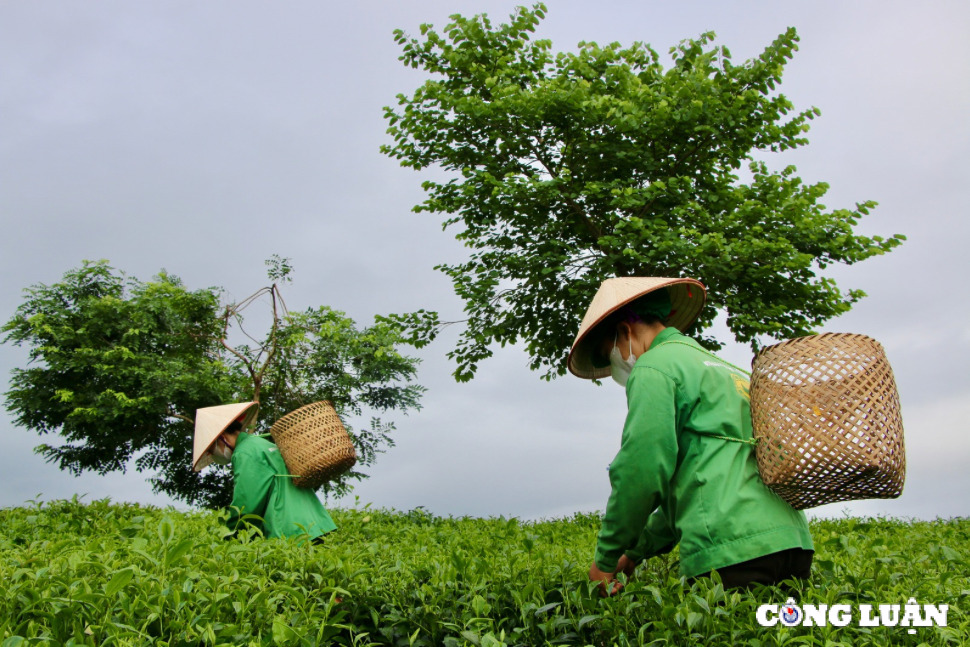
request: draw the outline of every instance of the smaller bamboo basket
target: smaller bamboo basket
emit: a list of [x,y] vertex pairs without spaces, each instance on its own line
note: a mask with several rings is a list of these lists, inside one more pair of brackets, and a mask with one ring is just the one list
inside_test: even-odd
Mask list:
[[863,334],[830,333],[791,340],[764,348],[754,359],[750,387],[751,409],[758,467],[765,484],[798,510],[841,501],[876,498],[895,498],[901,494],[905,477],[905,459],[901,413],[893,374],[881,344]]
[[285,415],[276,421],[269,431],[281,453],[288,470],[294,476],[293,483],[300,487],[315,489],[350,469],[356,462],[356,453],[349,435],[331,403],[326,400],[307,405]]

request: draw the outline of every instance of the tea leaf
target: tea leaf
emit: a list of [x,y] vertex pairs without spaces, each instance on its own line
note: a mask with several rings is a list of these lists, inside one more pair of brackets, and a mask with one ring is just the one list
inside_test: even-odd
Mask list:
[[134,573],[132,569],[128,568],[116,573],[105,587],[105,594],[109,597],[114,595],[127,585],[133,577]]

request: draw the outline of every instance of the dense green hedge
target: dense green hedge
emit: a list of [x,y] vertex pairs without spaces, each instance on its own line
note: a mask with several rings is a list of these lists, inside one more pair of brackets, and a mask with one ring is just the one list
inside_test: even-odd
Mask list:
[[850,518],[812,523],[817,552],[812,580],[797,592],[801,604],[906,604],[911,597],[923,604],[949,604],[947,627],[919,627],[913,635],[904,627],[860,627],[856,621],[844,627],[760,627],[755,618],[760,603],[785,603],[785,594],[775,589],[726,593],[712,580],[685,587],[677,575],[676,554],[646,563],[617,598],[601,599],[585,580],[599,521],[593,514],[530,524],[513,519],[437,518],[419,509],[406,513],[365,509],[332,511],[340,529],[318,547],[296,541],[224,539],[219,514],[182,512],[99,501],[84,505],[74,499],[0,511],[0,647],[22,644],[157,645],[502,645],[587,644],[594,645],[685,644],[728,645],[961,645],[970,643],[967,603],[970,519],[923,522]]

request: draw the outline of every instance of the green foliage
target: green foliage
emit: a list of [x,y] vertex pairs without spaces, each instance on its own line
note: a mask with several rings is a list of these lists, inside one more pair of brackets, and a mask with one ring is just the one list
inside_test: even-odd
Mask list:
[[919,627],[914,635],[899,627],[759,627],[755,613],[761,603],[782,604],[790,593],[771,587],[749,593],[726,591],[714,580],[702,580],[688,587],[676,575],[676,555],[646,562],[615,598],[601,599],[586,577],[599,520],[595,515],[530,523],[512,519],[439,518],[417,509],[407,513],[364,509],[331,511],[340,528],[317,547],[298,540],[223,540],[222,514],[178,512],[98,501],[86,506],[74,500],[0,511],[0,578],[0,644],[321,645],[417,645],[421,646],[578,645],[963,645],[970,639],[966,605],[970,587],[965,566],[970,525],[967,519],[929,522],[859,519],[813,522],[817,551],[812,580],[795,591],[802,604],[905,604],[910,597],[927,604],[949,604],[947,627]]
[[[807,334],[824,321],[847,311],[864,294],[856,289],[844,292],[818,272],[833,263],[851,264],[893,249],[905,238],[854,235],[856,222],[876,204],[870,201],[830,212],[820,203],[828,184],[805,185],[790,166],[777,173],[753,157],[755,152],[783,151],[805,145],[809,121],[820,113],[816,108],[794,113],[791,101],[774,91],[798,41],[795,29],[786,30],[756,58],[735,66],[726,47],[713,45],[713,32],[671,48],[669,68],[649,45],[579,43],[577,51],[553,53],[550,41],[531,39],[546,9],[539,3],[531,9],[518,8],[508,23],[494,26],[486,16],[454,16],[441,34],[422,24],[420,39],[395,31],[404,64],[432,74],[411,96],[398,95],[398,107],[384,109],[394,143],[381,150],[416,171],[433,165],[455,174],[449,182],[424,181],[427,199],[414,210],[448,214],[445,226],[461,225],[456,237],[472,250],[468,262],[436,266],[451,277],[456,293],[464,300],[468,325],[450,356],[457,361],[456,379],[469,380],[493,345],[525,341],[533,369],[546,368],[545,378],[566,372],[565,357],[581,317],[601,281],[612,276],[689,276],[701,279],[710,289],[710,304],[695,330],[702,333],[722,310],[736,339],[757,346],[759,336],[782,338]],[[441,326],[436,314],[404,316],[420,344],[432,340]],[[718,348],[718,341],[706,337],[705,346]]]
[[[114,272],[105,262],[85,263],[81,268],[69,271],[58,284],[29,287],[26,299],[3,329],[5,342],[30,346],[28,368],[13,370],[5,405],[17,424],[45,435],[56,433],[67,443],[40,445],[36,451],[61,468],[77,474],[90,469],[102,474],[123,469],[134,456],[139,469],[163,469],[163,483],[191,483],[192,425],[195,408],[231,401],[246,385],[222,360],[218,351],[221,332],[219,294],[215,289],[188,291],[177,278],[163,273],[147,284]],[[212,492],[228,489],[226,473],[217,471],[204,478]]]
[[[256,399],[261,401],[260,432],[283,414],[310,402],[330,399],[343,417],[417,408],[423,388],[413,383],[418,360],[398,353],[403,340],[400,327],[381,317],[370,327],[360,327],[342,313],[325,307],[294,313],[286,312],[275,284],[239,304],[222,305],[220,288],[188,291],[178,279],[164,272],[147,283],[123,275],[101,260],[67,272],[59,284],[31,286],[15,315],[3,326],[4,342],[29,346],[30,365],[14,369],[5,404],[16,424],[45,434],[59,434],[66,443],[41,445],[37,449],[47,460],[76,474],[88,470],[104,473],[124,469],[134,457],[136,469],[157,471],[152,487],[176,498],[213,508],[230,504],[232,491],[229,469],[213,468],[197,474],[191,470],[194,413],[200,407]],[[274,309],[271,328],[255,346],[228,344],[227,339],[242,326],[242,311],[260,295],[270,293]],[[369,466],[391,441],[394,424],[373,415],[359,430],[347,425],[357,448],[360,468]],[[290,281],[290,261],[276,257],[267,263],[275,280]],[[351,480],[366,476],[359,470],[325,486],[326,491],[346,492]]]

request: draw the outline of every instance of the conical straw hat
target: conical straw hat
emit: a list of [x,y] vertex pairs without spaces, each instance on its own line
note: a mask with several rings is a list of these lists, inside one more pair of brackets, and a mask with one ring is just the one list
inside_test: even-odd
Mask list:
[[601,285],[583,319],[567,360],[567,366],[574,375],[587,379],[597,379],[611,376],[610,366],[598,368],[593,365],[592,358],[593,353],[591,332],[611,314],[623,306],[647,294],[663,288],[667,288],[671,302],[671,312],[665,324],[686,333],[700,314],[706,299],[706,289],[700,281],[688,278],[642,277],[619,277],[605,280]]
[[254,421],[258,407],[258,403],[254,402],[228,404],[197,409],[195,420],[195,426],[193,456],[193,470],[199,471],[210,464],[212,460],[209,451],[212,445],[218,437],[230,424],[241,416],[246,415],[242,425],[244,429]]

